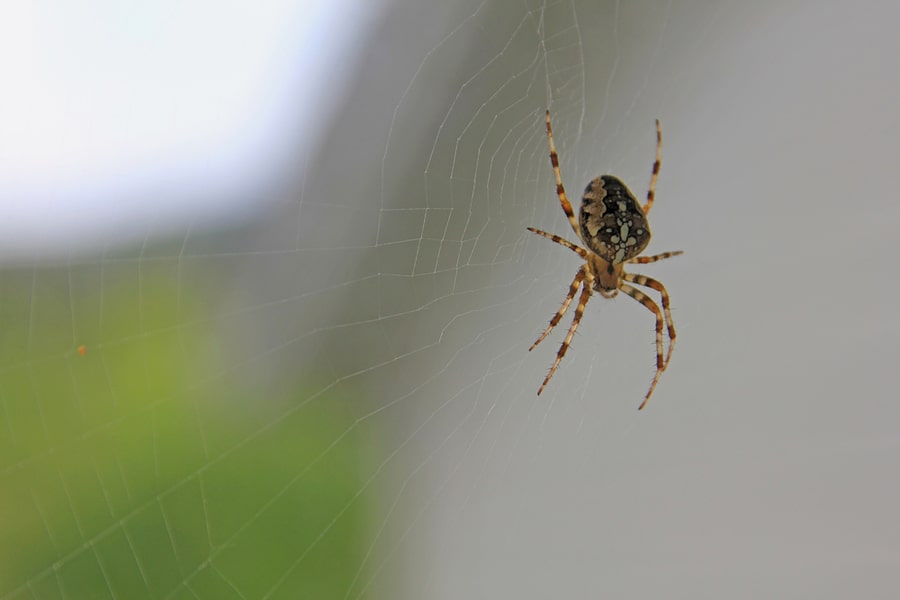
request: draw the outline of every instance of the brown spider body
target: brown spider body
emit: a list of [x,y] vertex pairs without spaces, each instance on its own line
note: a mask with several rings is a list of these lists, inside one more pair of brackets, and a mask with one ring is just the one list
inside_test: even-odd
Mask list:
[[606,298],[614,298],[618,293],[624,269],[622,263],[616,264],[608,262],[596,255],[588,255],[586,262],[585,268],[587,272],[586,282],[596,291]]
[[594,179],[585,189],[579,216],[580,236],[589,250],[611,264],[620,264],[640,254],[649,243],[651,235],[649,224],[643,209],[628,188],[616,176],[604,175]]
[[[654,313],[656,320],[656,372],[639,410],[643,408],[656,386],[670,359],[676,335],[671,315],[668,293],[662,283],[642,275],[627,273],[624,268],[625,263],[646,264],[681,254],[681,250],[650,256],[640,256],[652,237],[647,216],[653,204],[661,159],[661,131],[657,120],[657,147],[646,204],[642,206],[622,181],[612,175],[603,175],[592,180],[585,189],[577,221],[566,195],[560,172],[558,155],[553,141],[549,110],[545,113],[551,163],[556,181],[560,204],[577,236],[588,249],[583,248],[560,237],[532,227],[529,230],[572,250],[586,261],[578,270],[560,309],[552,318],[549,325],[529,349],[534,349],[561,320],[580,288],[581,292],[573,321],[559,350],[555,361],[537,393],[543,391],[564,357],[582,317],[588,301],[594,290],[607,298],[613,298],[621,291],[633,298]],[[659,292],[662,300],[662,310],[652,299],[628,283],[647,287]],[[663,358],[664,333],[667,329],[669,340],[668,350]]]

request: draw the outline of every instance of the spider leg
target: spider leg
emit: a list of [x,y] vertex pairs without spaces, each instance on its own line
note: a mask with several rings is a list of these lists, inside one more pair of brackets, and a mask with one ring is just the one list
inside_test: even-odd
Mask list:
[[652,263],[661,260],[680,255],[684,253],[683,251],[672,251],[670,252],[665,252],[660,254],[649,256],[638,256],[626,261],[626,263],[643,264]]
[[663,315],[659,307],[644,293],[622,282],[618,288],[642,304],[656,316],[656,342],[657,364],[656,372],[646,395],[643,401],[639,407],[639,410],[643,408],[652,394],[665,367],[665,363],[663,359],[663,336],[664,324]]
[[549,372],[536,394],[540,395],[557,369],[567,350],[584,313],[585,307],[591,295],[591,288],[589,284],[582,282],[582,290],[572,323],[563,342],[557,354],[557,356]]
[[643,208],[645,214],[648,214],[653,204],[655,196],[655,189],[658,179],[661,162],[661,147],[662,141],[660,123],[657,118],[656,123],[657,138],[656,157],[653,165],[651,179],[647,195],[647,202]]
[[557,235],[549,233],[539,229],[531,227],[527,227],[527,230],[542,236],[571,250],[583,258],[587,258],[587,251]]
[[583,266],[578,271],[569,288],[567,295],[558,311],[551,319],[549,325],[532,345],[529,349],[529,351],[533,350],[540,342],[544,340],[551,331],[559,322],[564,315],[571,303],[581,283],[585,278],[585,271]]
[[676,332],[670,310],[670,297],[664,285],[657,280],[638,274],[633,274],[627,273],[622,275],[624,280],[656,290],[661,294],[663,312],[668,332],[669,342],[668,350],[664,361],[663,370],[666,369],[672,354],[676,337]]
[[576,234],[580,240],[579,226],[574,214],[572,206],[566,195],[560,172],[558,155],[554,144],[550,119],[550,111],[546,110],[546,122],[548,138],[550,150],[550,159],[554,174],[557,186],[557,193],[563,210]]

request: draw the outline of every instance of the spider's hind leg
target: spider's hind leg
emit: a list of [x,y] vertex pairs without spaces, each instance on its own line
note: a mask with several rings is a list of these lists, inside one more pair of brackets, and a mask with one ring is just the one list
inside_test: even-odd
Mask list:
[[661,150],[662,140],[660,123],[657,118],[656,123],[657,142],[656,151],[656,155],[652,170],[651,179],[647,195],[647,201],[643,209],[644,213],[648,214],[654,202],[655,196],[655,189],[659,175],[661,163]]
[[578,223],[571,204],[567,197],[563,183],[560,171],[558,154],[554,143],[550,118],[550,112],[548,109],[545,114],[546,120],[546,126],[550,151],[550,156],[551,164],[556,182],[557,192],[561,206],[567,217],[574,232],[580,236]]

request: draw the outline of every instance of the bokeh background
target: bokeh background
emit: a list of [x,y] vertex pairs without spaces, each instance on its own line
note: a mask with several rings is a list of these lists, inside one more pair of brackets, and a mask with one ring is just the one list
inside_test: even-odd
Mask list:
[[[563,597],[896,598],[900,590],[900,427],[896,264],[900,216],[893,178],[900,152],[897,2],[555,2],[523,0],[220,4],[195,2],[41,4],[12,1],[0,9],[0,261],[0,598],[432,598]],[[527,350],[561,302],[578,257],[524,230],[531,225],[572,238],[554,192],[542,115],[549,106],[570,197],[598,173],[615,173],[643,196],[654,154],[653,119],[661,119],[664,142],[650,252],[685,249],[684,256],[640,269],[669,286],[679,339],[672,361],[645,411],[636,411],[654,371],[653,322],[647,310],[626,297],[592,300],[566,359],[541,398],[534,395],[564,334],[558,330],[531,354]]]

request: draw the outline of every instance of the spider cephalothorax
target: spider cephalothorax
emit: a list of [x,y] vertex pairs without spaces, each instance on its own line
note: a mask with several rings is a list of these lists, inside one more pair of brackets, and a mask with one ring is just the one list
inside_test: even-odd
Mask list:
[[[558,155],[553,140],[549,109],[546,113],[546,124],[552,165],[560,203],[575,233],[587,248],[583,248],[560,237],[535,228],[529,230],[568,248],[583,258],[585,262],[578,270],[560,309],[552,318],[549,325],[529,349],[534,349],[560,321],[580,288],[581,292],[572,324],[558,352],[554,363],[538,391],[542,392],[557,369],[571,342],[592,292],[596,291],[606,298],[612,298],[622,291],[648,308],[656,316],[656,337],[657,369],[648,391],[639,408],[643,408],[656,386],[670,359],[676,335],[670,311],[668,294],[662,283],[642,275],[627,273],[623,266],[628,263],[646,264],[681,254],[681,250],[649,256],[639,256],[649,243],[651,236],[647,215],[653,204],[661,159],[661,130],[657,119],[657,147],[646,204],[642,206],[621,180],[611,175],[600,176],[590,182],[584,192],[578,220],[566,195],[560,172]],[[662,311],[653,300],[627,282],[647,287],[659,292],[662,300]],[[669,346],[664,358],[663,329],[668,330]]]

